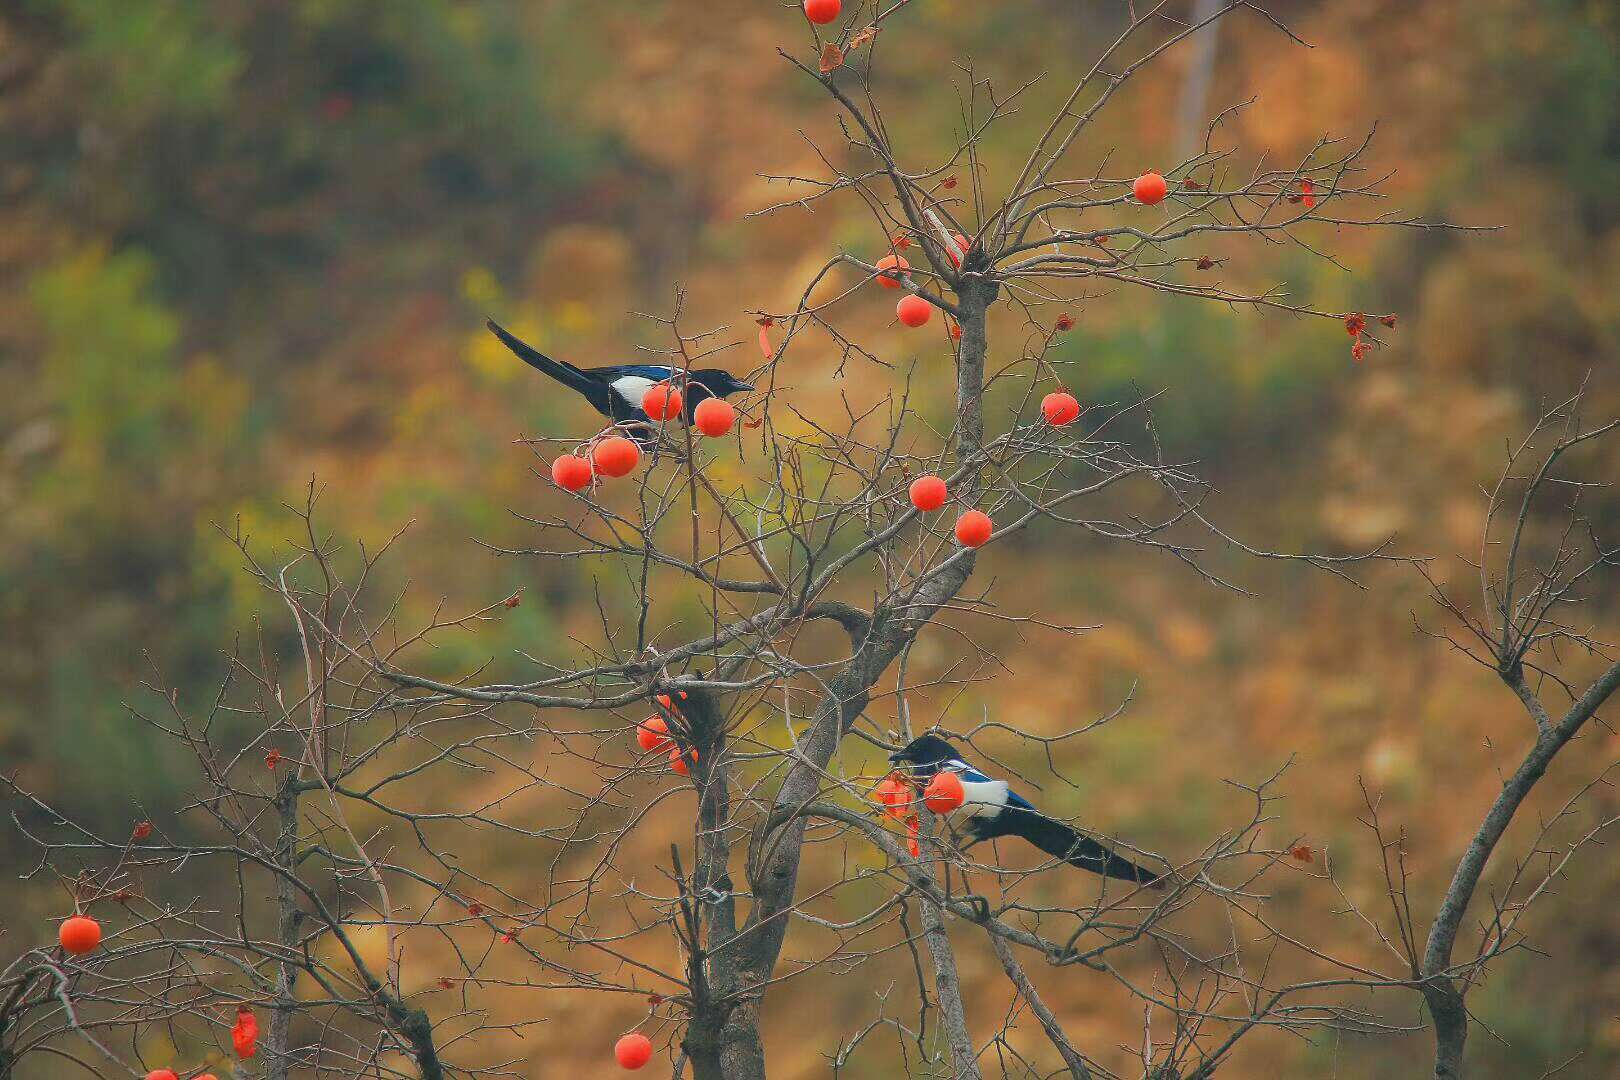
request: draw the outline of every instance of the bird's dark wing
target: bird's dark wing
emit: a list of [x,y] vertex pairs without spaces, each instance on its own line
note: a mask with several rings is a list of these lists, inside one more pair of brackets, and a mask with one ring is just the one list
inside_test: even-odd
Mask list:
[[546,356],[513,335],[492,320],[487,320],[486,325],[513,353],[526,363],[585,397],[600,412],[611,417],[610,393],[605,382],[570,364]]
[[610,365],[588,369],[588,374],[599,377],[603,382],[611,383],[614,379],[626,376],[637,376],[656,382],[671,379],[673,372],[670,367],[661,365]]
[[[1039,849],[1076,867],[1111,878],[1151,885],[1158,883],[1160,876],[1118,855],[1097,841],[1058,821],[1009,801],[1009,805],[994,821],[996,835],[1017,835],[1027,840]],[[1025,801],[1013,796],[1020,803]]]

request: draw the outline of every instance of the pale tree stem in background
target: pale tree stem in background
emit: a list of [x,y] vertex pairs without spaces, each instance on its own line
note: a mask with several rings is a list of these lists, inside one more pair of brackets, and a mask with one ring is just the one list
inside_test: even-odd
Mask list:
[[[1209,116],[1207,102],[1217,59],[1222,20],[1214,20],[1191,37],[1192,54],[1178,103],[1176,144],[1178,160],[1187,161],[1200,153]],[[1194,0],[1189,22],[1194,25],[1210,20],[1221,7],[1224,0]]]

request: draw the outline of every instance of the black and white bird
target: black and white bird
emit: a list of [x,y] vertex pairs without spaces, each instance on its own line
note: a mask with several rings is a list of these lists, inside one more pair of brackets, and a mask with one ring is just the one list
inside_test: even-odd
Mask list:
[[[656,441],[655,427],[641,405],[649,387],[673,378],[677,370],[666,365],[637,364],[582,368],[546,356],[513,335],[492,320],[487,320],[487,327],[521,360],[582,396],[602,415],[614,423],[632,425],[628,433],[646,448]],[[724,369],[692,369],[685,373],[684,414],[688,425],[698,404],[711,397],[723,399],[731,394],[753,390],[753,386],[737,379]]]
[[1007,781],[993,779],[964,761],[950,743],[937,735],[921,735],[889,758],[892,764],[903,769],[923,788],[941,771],[954,772],[961,780],[965,796],[962,807],[952,812],[953,824],[969,839],[966,846],[1003,836],[1019,836],[1043,851],[1078,868],[1108,877],[1162,888],[1162,876],[1132,862],[1070,826],[1045,815],[1009,787]]

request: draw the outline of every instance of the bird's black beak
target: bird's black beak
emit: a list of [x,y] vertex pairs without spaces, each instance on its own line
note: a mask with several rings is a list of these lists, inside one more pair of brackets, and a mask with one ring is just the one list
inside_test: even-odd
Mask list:
[[904,763],[909,763],[904,755],[904,751],[899,751],[890,755],[888,759],[891,765],[896,765]]
[[736,381],[736,392],[747,392],[752,391],[756,388],[751,384],[746,383],[740,381]]

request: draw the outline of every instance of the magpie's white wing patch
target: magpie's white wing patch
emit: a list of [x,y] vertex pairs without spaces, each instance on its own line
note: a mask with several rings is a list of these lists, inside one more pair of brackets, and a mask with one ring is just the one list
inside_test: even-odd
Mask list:
[[954,759],[945,763],[945,768],[958,774],[962,781],[964,792],[964,803],[955,813],[969,816],[990,818],[999,815],[1008,802],[1009,786],[1006,781],[994,780],[963,762]]
[[1009,788],[1006,781],[964,781],[964,802],[960,812],[977,817],[996,817],[1002,812],[1007,803]]
[[613,391],[628,403],[638,410],[642,408],[642,401],[648,389],[655,384],[654,380],[640,375],[622,375],[610,384]]

